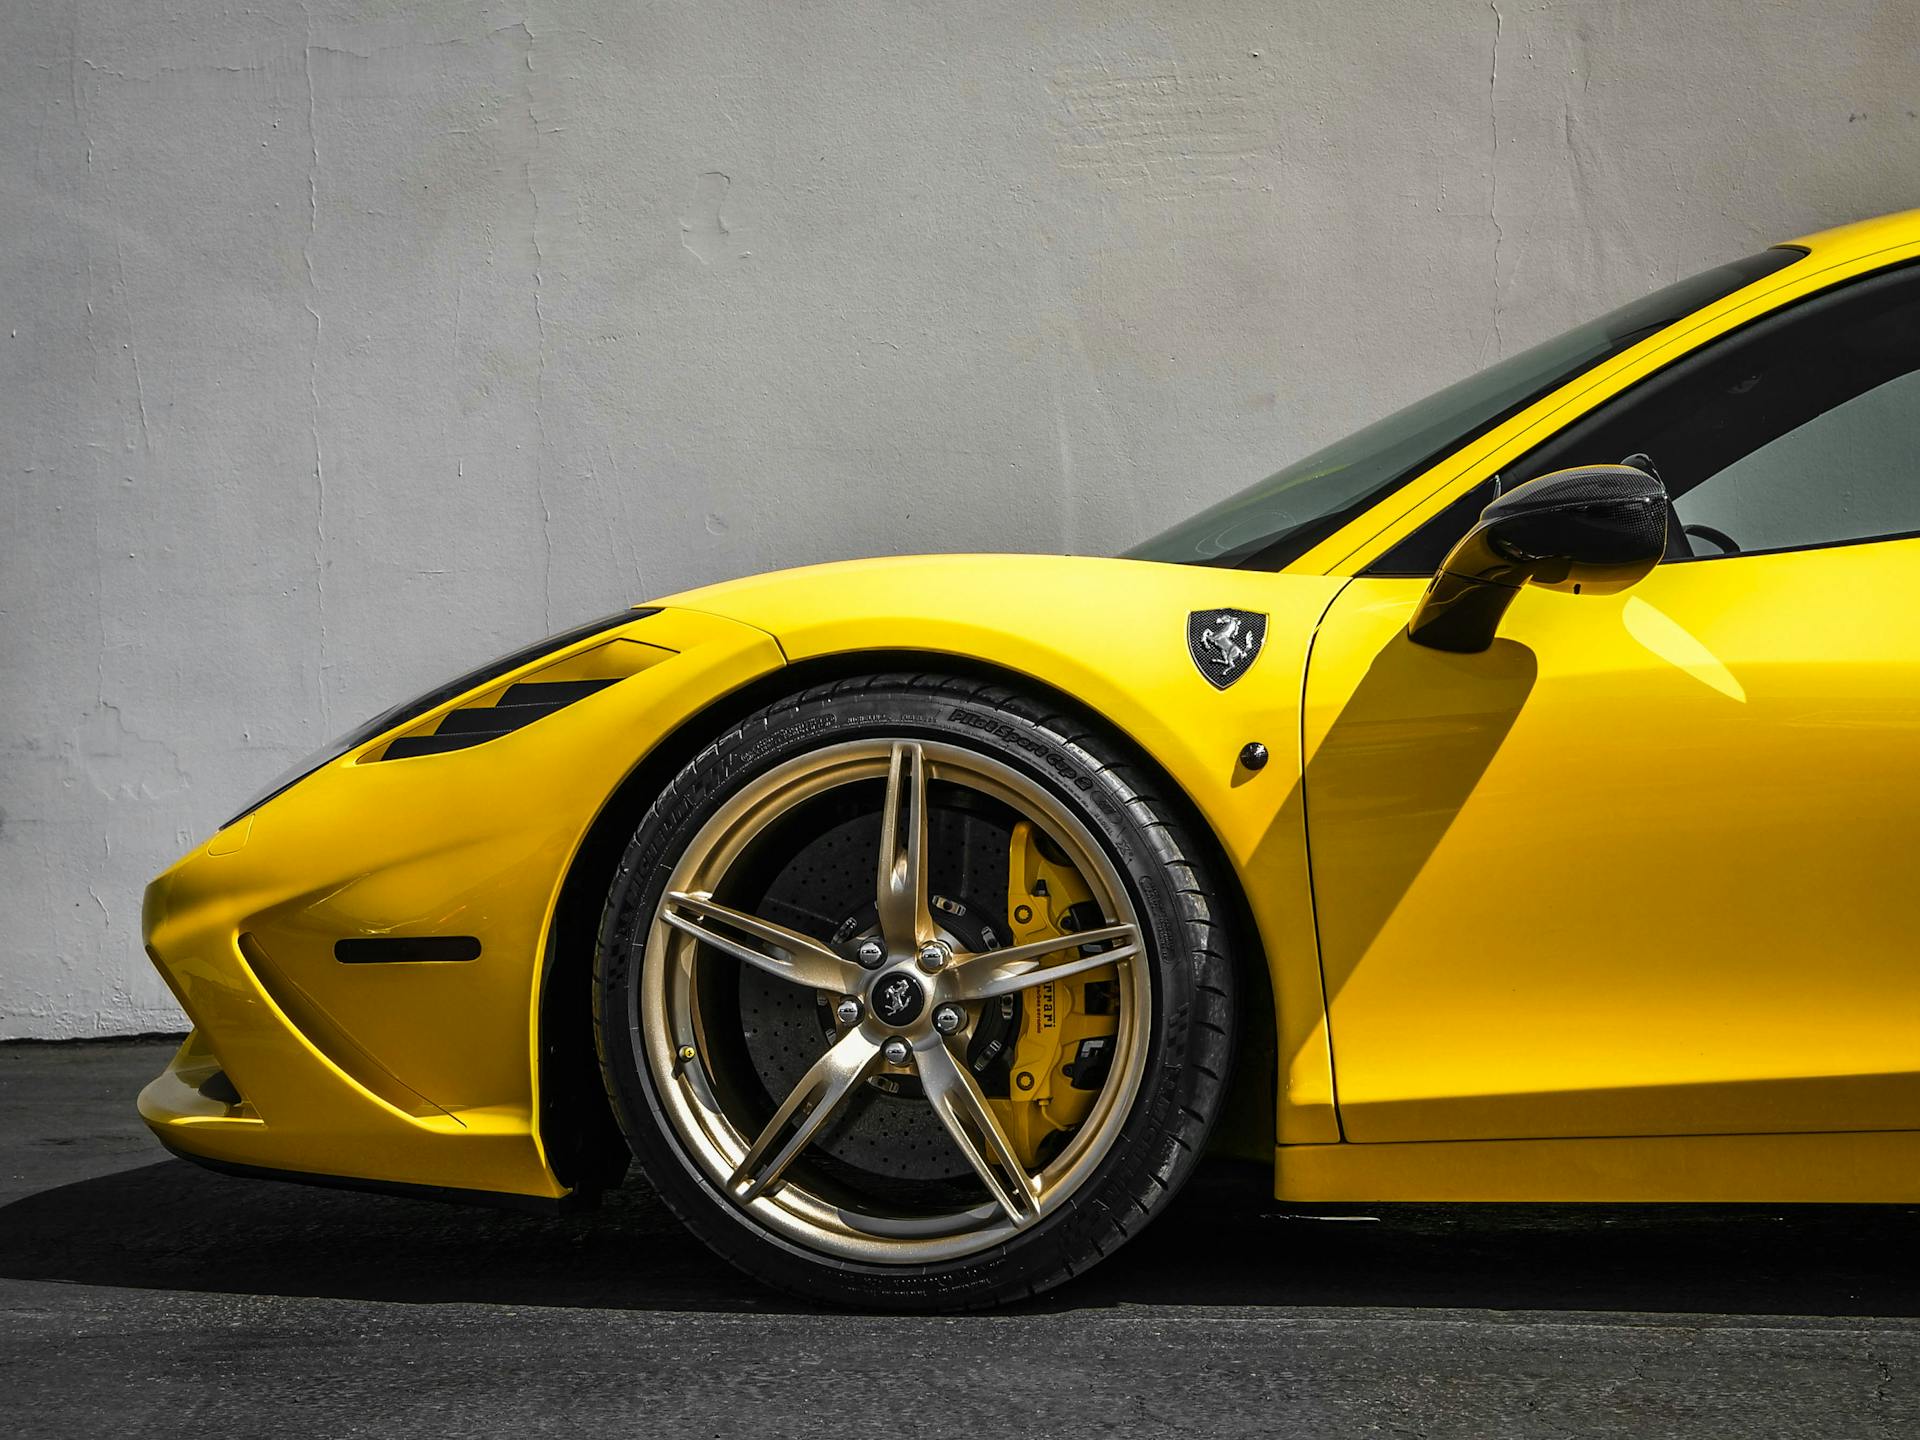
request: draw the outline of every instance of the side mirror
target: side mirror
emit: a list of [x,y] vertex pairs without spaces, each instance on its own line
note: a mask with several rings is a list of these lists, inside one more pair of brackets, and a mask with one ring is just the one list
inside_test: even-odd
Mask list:
[[1662,482],[1650,474],[1627,465],[1595,465],[1554,472],[1525,483],[1494,500],[1441,564],[1408,625],[1409,637],[1418,644],[1452,652],[1475,653],[1487,650],[1510,603],[1523,585],[1530,583],[1574,593],[1613,593],[1633,585],[1651,571],[1664,555],[1670,505]]

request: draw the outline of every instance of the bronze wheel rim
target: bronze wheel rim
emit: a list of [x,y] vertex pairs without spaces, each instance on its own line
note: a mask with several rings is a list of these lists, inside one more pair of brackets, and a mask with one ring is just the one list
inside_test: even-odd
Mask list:
[[[1147,1061],[1152,991],[1143,931],[1119,871],[1088,827],[1044,785],[990,756],[935,740],[881,738],[836,744],[773,768],[730,796],[695,834],[671,873],[645,935],[644,957],[629,1014],[631,1038],[684,1158],[745,1220],[774,1236],[841,1261],[920,1265],[975,1254],[1014,1239],[1061,1211],[1113,1148],[1140,1089]],[[1024,1161],[964,1060],[964,1044],[983,1007],[1097,971],[1114,974],[1118,1013],[1110,1065],[1085,1117],[1044,1160]],[[930,814],[937,794],[998,806],[1032,826],[1075,871],[1099,909],[1099,923],[1030,943],[971,951],[940,923],[929,887]],[[741,856],[799,808],[851,785],[877,798],[879,836],[872,858],[874,923],[859,936],[824,939],[733,907],[722,899]],[[900,1203],[898,1195],[863,1194],[812,1175],[810,1157],[864,1085],[910,1079],[956,1153],[980,1200],[951,1206]],[[723,970],[750,968],[806,991],[841,1017],[804,1074],[768,1116],[741,1101],[736,1077],[728,1073],[725,1006],[706,1003]],[[943,1034],[959,1013],[966,1028]]]

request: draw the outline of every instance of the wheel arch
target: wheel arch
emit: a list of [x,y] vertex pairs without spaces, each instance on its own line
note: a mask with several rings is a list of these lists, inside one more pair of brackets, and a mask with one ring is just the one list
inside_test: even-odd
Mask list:
[[967,656],[906,648],[841,651],[791,662],[691,712],[640,759],[604,801],[569,864],[550,925],[538,1001],[539,1133],[548,1163],[563,1184],[591,1193],[620,1181],[629,1158],[600,1076],[590,996],[593,957],[608,883],[641,815],[668,780],[730,726],[785,694],[855,676],[895,671],[915,671],[987,681],[1023,691],[1106,731],[1154,781],[1157,792],[1178,809],[1224,889],[1232,957],[1242,994],[1239,1043],[1224,1108],[1214,1134],[1213,1151],[1270,1164],[1275,1126],[1278,1032],[1269,960],[1240,876],[1207,818],[1172,773],[1122,727],[1063,690],[1009,667]]

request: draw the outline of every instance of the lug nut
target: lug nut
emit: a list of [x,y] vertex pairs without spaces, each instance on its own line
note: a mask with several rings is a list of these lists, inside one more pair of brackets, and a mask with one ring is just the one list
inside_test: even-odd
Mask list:
[[856,998],[848,997],[839,1001],[835,1008],[836,1019],[843,1025],[850,1026],[857,1024],[861,1018],[862,1008],[860,1003]]
[[921,968],[930,973],[937,972],[945,968],[951,958],[951,953],[946,945],[938,941],[930,941],[920,948],[917,958]]
[[932,1022],[936,1030],[943,1035],[951,1035],[958,1031],[964,1023],[964,1014],[957,1006],[946,1004],[938,1007],[934,1012]]
[[884,961],[886,957],[884,946],[876,939],[868,939],[861,942],[856,951],[856,958],[864,968],[873,969],[878,968]]
[[905,1065],[911,1051],[906,1041],[898,1038],[888,1039],[882,1049],[883,1057],[888,1064],[896,1066]]

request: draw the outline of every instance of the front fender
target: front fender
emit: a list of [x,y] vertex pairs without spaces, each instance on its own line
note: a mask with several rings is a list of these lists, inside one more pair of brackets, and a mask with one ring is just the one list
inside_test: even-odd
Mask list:
[[[982,662],[1073,696],[1125,734],[1179,785],[1203,817],[1241,881],[1272,971],[1280,1065],[1277,1128],[1282,1143],[1330,1142],[1339,1139],[1307,867],[1301,772],[1301,699],[1310,638],[1344,579],[1078,557],[992,555],[894,558],[814,567],[754,577],[678,595],[662,603],[725,616],[773,635],[790,662],[904,652]],[[1265,644],[1238,681],[1221,691],[1203,677],[1188,648],[1188,616],[1228,606],[1268,616]],[[1240,751],[1251,740],[1266,745],[1272,761],[1256,773],[1239,764]]]

